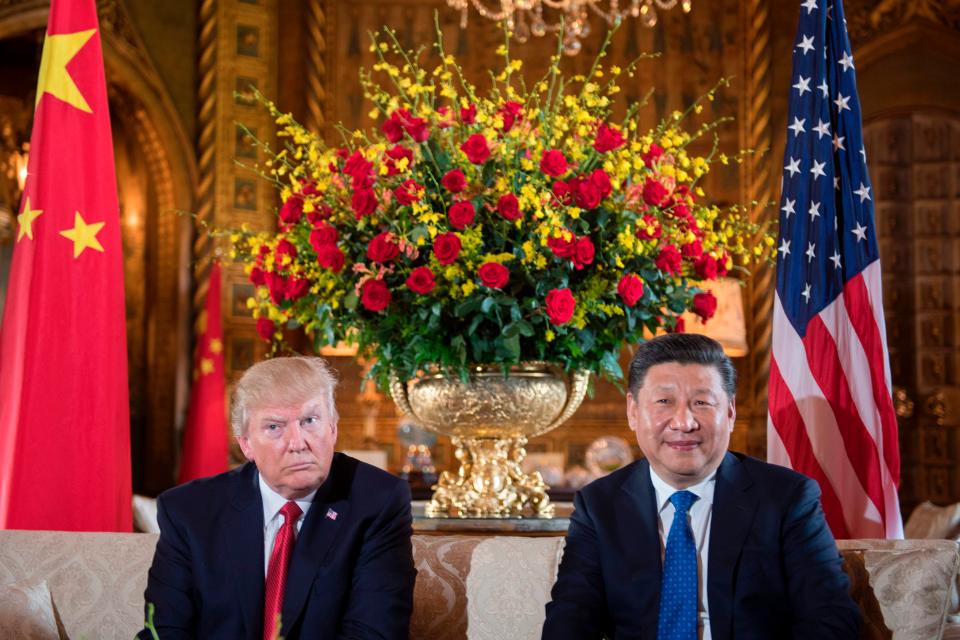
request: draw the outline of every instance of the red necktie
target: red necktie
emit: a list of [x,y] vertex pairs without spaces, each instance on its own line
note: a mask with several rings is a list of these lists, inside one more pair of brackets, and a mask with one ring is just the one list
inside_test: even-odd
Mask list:
[[288,566],[294,544],[297,520],[302,513],[300,507],[293,501],[289,501],[280,509],[280,514],[284,517],[284,521],[277,533],[269,562],[266,581],[263,636],[264,640],[273,640],[278,636],[277,621],[282,609],[283,598]]

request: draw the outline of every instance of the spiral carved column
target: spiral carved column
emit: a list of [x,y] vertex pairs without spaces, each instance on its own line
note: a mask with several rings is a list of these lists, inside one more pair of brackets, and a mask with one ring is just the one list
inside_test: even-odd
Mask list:
[[326,103],[326,87],[328,80],[325,58],[327,51],[326,33],[327,19],[324,6],[324,0],[310,0],[307,10],[307,63],[306,86],[306,109],[305,126],[310,130],[323,136],[326,119],[325,115]]
[[[743,165],[743,202],[757,203],[751,207],[751,220],[761,225],[761,233],[754,238],[755,243],[762,243],[762,235],[776,219],[776,208],[765,206],[775,198],[774,188],[776,181],[775,168],[780,166],[772,149],[771,110],[771,49],[770,18],[768,0],[747,0],[741,5],[744,39],[744,63],[746,79],[742,103],[741,132],[742,146],[758,151],[746,159]],[[746,312],[751,349],[749,356],[749,364],[751,387],[744,390],[750,397],[751,420],[748,435],[748,447],[750,454],[765,456],[765,433],[769,368],[772,328],[772,309],[775,289],[774,268],[765,262],[754,265],[748,288]]]
[[197,123],[198,131],[197,153],[198,159],[198,171],[197,204],[193,250],[194,277],[193,308],[195,317],[203,307],[207,286],[207,277],[212,256],[212,240],[204,229],[214,224],[216,174],[217,104],[217,41],[218,31],[217,0],[202,0],[199,11],[198,68],[198,88],[197,95],[199,107]]

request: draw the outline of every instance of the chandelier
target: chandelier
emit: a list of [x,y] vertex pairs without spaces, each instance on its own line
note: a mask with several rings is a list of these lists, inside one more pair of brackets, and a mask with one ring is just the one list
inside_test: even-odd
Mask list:
[[[563,31],[563,50],[568,55],[576,55],[582,47],[581,39],[590,34],[589,18],[591,13],[601,17],[609,26],[617,25],[625,17],[639,18],[645,27],[654,27],[658,20],[657,10],[670,10],[679,3],[685,14],[692,9],[692,0],[622,0],[570,0],[499,0],[499,7],[488,7],[485,0],[447,0],[449,6],[461,12],[460,29],[466,29],[469,8],[472,4],[482,17],[499,22],[504,22],[517,41],[524,42],[531,36],[540,37],[548,33]],[[553,21],[544,13],[548,11],[554,16]]]

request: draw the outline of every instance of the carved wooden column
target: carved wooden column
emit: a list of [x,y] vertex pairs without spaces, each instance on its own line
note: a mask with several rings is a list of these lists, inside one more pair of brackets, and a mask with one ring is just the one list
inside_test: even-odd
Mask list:
[[[276,199],[274,190],[254,173],[237,164],[253,166],[263,158],[235,123],[244,123],[259,139],[273,143],[274,124],[268,113],[253,97],[253,88],[270,98],[276,97],[278,37],[276,0],[202,0],[199,11],[198,84],[198,162],[197,225],[194,246],[194,283],[193,305],[196,314],[203,308],[210,263],[218,249],[207,232],[208,228],[233,228],[246,224],[255,229],[272,228]],[[228,382],[263,355],[265,349],[255,330],[255,323],[246,308],[246,299],[254,292],[240,266],[226,264],[223,271],[222,308]]]

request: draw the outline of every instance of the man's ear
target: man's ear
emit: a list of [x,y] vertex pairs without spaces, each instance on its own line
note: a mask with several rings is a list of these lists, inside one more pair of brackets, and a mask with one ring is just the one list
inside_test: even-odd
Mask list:
[[735,397],[729,398],[728,409],[728,418],[730,422],[730,432],[732,432],[734,428],[736,415],[736,401]]
[[626,409],[629,428],[633,431],[637,430],[636,421],[636,414],[639,408],[634,394],[628,390],[627,395],[627,402]]
[[246,436],[235,436],[235,439],[240,447],[241,450],[245,457],[249,461],[254,462],[253,449],[249,442],[249,438]]

